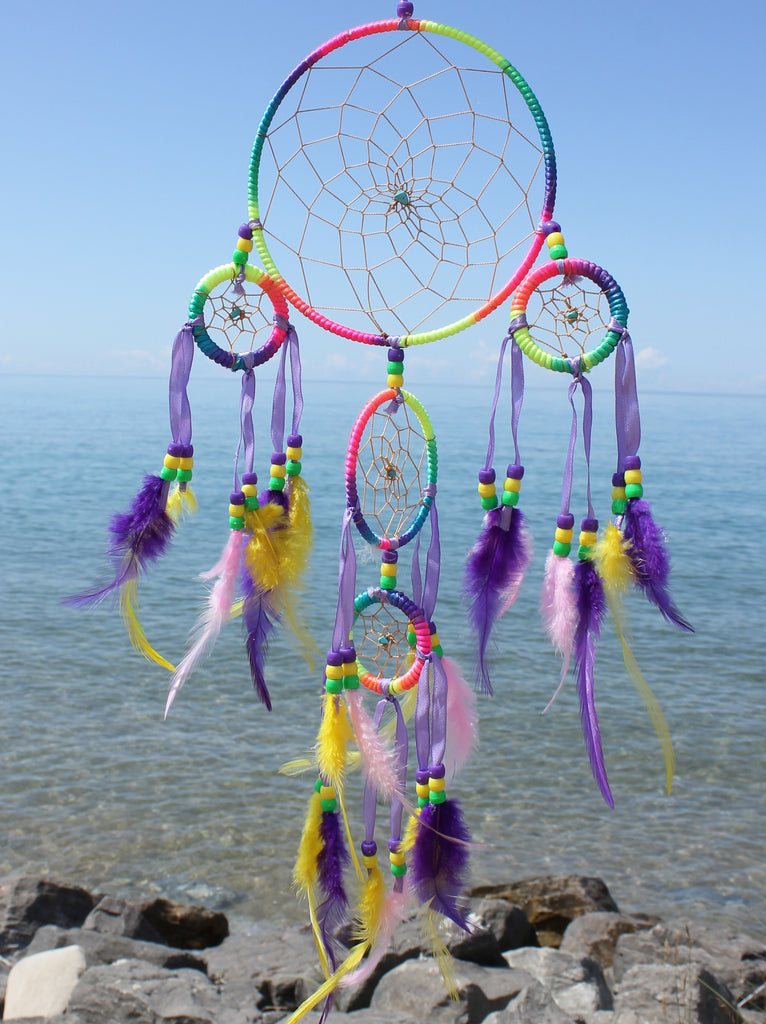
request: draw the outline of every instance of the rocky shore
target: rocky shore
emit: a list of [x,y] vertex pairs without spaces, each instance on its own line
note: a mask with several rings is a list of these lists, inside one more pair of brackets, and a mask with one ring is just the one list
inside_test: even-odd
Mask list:
[[[570,876],[538,878],[472,890],[468,898],[472,933],[448,933],[459,1000],[449,998],[416,918],[404,923],[370,980],[338,992],[330,1019],[349,1024],[608,1024],[763,1024],[766,1020],[766,941],[709,926],[622,914],[601,879]],[[225,914],[162,900],[131,902],[34,876],[16,873],[0,879],[0,1006],[3,1022],[64,1024],[278,1024],[321,983],[311,931],[283,928],[273,923],[254,924],[247,934],[231,934]],[[318,1012],[304,1018],[316,1024]]]

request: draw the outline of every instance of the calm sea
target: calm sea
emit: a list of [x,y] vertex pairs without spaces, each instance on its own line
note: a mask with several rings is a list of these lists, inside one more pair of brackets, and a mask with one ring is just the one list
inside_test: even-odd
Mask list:
[[[279,765],[310,750],[316,732],[321,666],[311,674],[284,634],[272,646],[268,673],[275,709],[270,715],[254,700],[238,624],[227,625],[210,660],[185,685],[166,723],[161,718],[169,675],[132,652],[118,615],[106,606],[87,613],[60,606],[60,599],[97,579],[108,516],[127,507],[145,471],[157,471],[167,443],[166,385],[160,380],[7,377],[0,382],[0,566],[0,793],[0,872],[21,866],[126,894],[153,893],[225,907],[233,917],[303,920],[290,891],[290,871],[312,779],[279,776]],[[537,621],[539,583],[557,509],[569,421],[565,393],[529,387],[521,426],[522,456],[526,466],[522,500],[536,543],[535,558],[516,605],[496,629],[495,698],[481,702],[481,744],[472,764],[450,790],[462,799],[477,844],[473,859],[474,881],[500,881],[553,872],[602,875],[622,909],[727,922],[757,932],[766,931],[766,747],[764,607],[763,447],[766,405],[760,397],[643,394],[643,468],[647,495],[671,542],[674,596],[697,631],[688,636],[670,627],[637,595],[628,602],[635,653],[668,718],[678,766],[671,796],[664,794],[661,750],[607,626],[597,661],[597,698],[615,809],[605,806],[591,777],[579,728],[578,702],[572,682],[545,718],[540,713],[556,685],[558,666]],[[167,657],[179,658],[205,592],[197,574],[213,565],[227,536],[226,513],[238,425],[238,383],[226,375],[193,381],[196,516],[182,524],[169,555],[149,574],[141,596],[145,630]],[[481,522],[474,484],[486,447],[488,388],[447,389],[412,386],[431,413],[438,437],[443,568],[437,619],[444,648],[470,672],[473,645],[461,611],[460,566]],[[304,611],[321,651],[329,645],[334,614],[339,528],[344,501],[342,466],[348,431],[360,407],[378,386],[306,384],[304,471],[312,490],[316,540]],[[596,410],[594,493],[603,520],[607,517],[613,447],[610,402],[600,390]],[[269,453],[267,385],[259,385],[259,468],[265,472]],[[512,459],[507,410],[499,429],[497,467]],[[362,562],[358,589],[376,582],[376,566]],[[584,481],[578,475],[572,509],[581,515]]]

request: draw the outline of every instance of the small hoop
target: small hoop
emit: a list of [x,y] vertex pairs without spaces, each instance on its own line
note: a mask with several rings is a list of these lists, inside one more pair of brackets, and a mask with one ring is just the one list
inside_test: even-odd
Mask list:
[[354,603],[354,619],[375,603],[392,605],[406,615],[416,638],[415,659],[406,672],[390,680],[384,688],[384,676],[376,676],[367,670],[361,661],[357,658],[357,671],[361,683],[368,689],[378,694],[394,696],[407,691],[417,685],[422,670],[432,651],[431,632],[424,613],[414,602],[400,591],[380,588],[370,588],[356,596]]

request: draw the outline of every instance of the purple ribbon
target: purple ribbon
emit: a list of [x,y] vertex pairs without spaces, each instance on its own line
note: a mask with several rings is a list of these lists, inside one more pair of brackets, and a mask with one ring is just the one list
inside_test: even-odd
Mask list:
[[276,377],[272,409],[271,432],[273,451],[280,452],[284,450],[285,409],[286,403],[286,362],[288,350],[290,354],[290,371],[293,395],[292,434],[298,434],[303,410],[303,401],[299,344],[296,329],[286,320],[278,314],[273,317],[276,325],[286,330],[286,336],[281,349],[280,358]]
[[242,373],[242,382],[240,404],[240,436],[235,455],[234,482],[234,489],[239,491],[239,463],[241,451],[244,444],[244,473],[253,473],[255,442],[255,438],[252,411],[254,406],[256,382],[254,373],[251,369]]
[[433,674],[431,720],[431,764],[443,764],[446,745],[448,683],[447,676],[440,657],[434,653],[431,657],[431,665]]
[[569,386],[568,393],[569,402],[572,409],[572,421],[568,451],[562,488],[562,499],[561,510],[563,514],[568,513],[570,509],[573,475],[573,466],[577,435],[577,414],[574,397],[579,386],[583,394],[583,440],[585,456],[587,481],[587,495],[588,515],[594,517],[591,496],[591,480],[590,469],[592,422],[592,389],[590,383],[584,375],[578,374]]
[[353,519],[353,510],[345,509],[344,514],[339,557],[338,598],[332,644],[332,649],[338,651],[348,640],[353,623],[356,582],[356,558],[351,527]]
[[495,439],[495,417],[501,389],[504,358],[508,342],[512,340],[511,355],[511,397],[512,405],[511,424],[516,464],[520,464],[520,455],[518,443],[518,428],[524,395],[524,377],[523,354],[510,329],[502,343],[497,367],[494,396],[490,414],[489,431],[489,440],[485,465],[485,470],[490,470],[494,459]]
[[428,666],[425,662],[418,681],[416,706],[414,720],[414,726],[417,761],[419,770],[428,770],[431,745],[431,726],[430,722],[431,706],[431,698],[428,674]]
[[190,405],[187,392],[194,352],[194,327],[204,327],[204,317],[200,314],[192,320],[187,322],[177,333],[173,343],[169,384],[169,410],[171,434],[174,442],[187,445],[191,443],[192,429]]
[[430,519],[431,537],[426,558],[425,583],[422,582],[420,564],[419,551],[421,532],[417,534],[414,542],[411,572],[411,587],[413,602],[422,609],[427,620],[430,621],[434,613],[438,591],[440,575],[440,544],[438,520],[438,515],[435,503],[432,503],[430,513]]
[[[393,706],[396,714],[395,757],[397,766],[399,790],[403,793],[406,789],[409,748],[409,740],[407,726],[398,700],[391,698],[390,702]],[[390,813],[390,835],[392,839],[397,840],[401,839],[401,827],[403,806],[400,800],[395,797],[391,800]]]
[[616,324],[622,335],[615,354],[615,414],[618,468],[619,473],[624,470],[624,461],[626,456],[633,456],[637,454],[641,438],[640,414],[638,402],[634,353],[630,336],[626,328]]

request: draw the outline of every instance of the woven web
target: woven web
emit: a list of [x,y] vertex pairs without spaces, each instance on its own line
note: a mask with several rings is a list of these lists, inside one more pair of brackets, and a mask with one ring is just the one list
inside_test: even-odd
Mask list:
[[[495,294],[516,270],[537,222],[543,187],[543,155],[533,119],[511,80],[479,54],[449,38],[439,39],[439,46],[422,33],[407,33],[393,46],[382,37],[362,39],[330,55],[306,72],[278,107],[263,149],[260,172],[260,212],[268,247],[284,279],[315,309],[352,329],[398,336],[443,326],[468,315]],[[341,63],[362,56],[369,62],[361,67]]]
[[384,678],[393,678],[404,674],[408,667],[407,656],[413,652],[407,640],[408,619],[392,605],[375,603],[357,617],[354,628],[354,639],[357,655],[367,671]]
[[[211,339],[222,349],[241,354],[259,347],[266,342],[273,327],[274,310],[270,298],[259,286],[250,284],[251,291],[247,291],[248,283],[244,281],[245,293],[239,296],[234,293],[234,279],[213,289],[205,304],[204,311],[206,329]],[[260,334],[257,345],[255,341]]]
[[532,293],[527,304],[526,318],[531,336],[539,347],[563,357],[575,358],[596,347],[603,339],[611,316],[608,300],[598,285],[584,278],[565,279],[557,281],[545,282]]
[[357,457],[356,483],[362,514],[377,535],[393,538],[403,533],[421,506],[421,493],[427,479],[427,453],[426,440],[416,415],[403,403],[392,416],[378,409],[370,416]]

